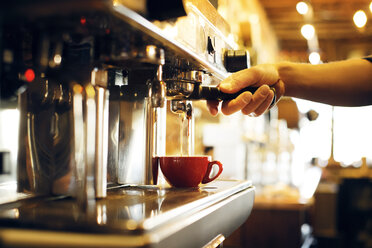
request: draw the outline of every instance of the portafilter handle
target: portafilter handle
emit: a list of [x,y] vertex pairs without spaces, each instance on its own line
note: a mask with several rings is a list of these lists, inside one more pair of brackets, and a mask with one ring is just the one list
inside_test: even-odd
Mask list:
[[[247,91],[251,92],[253,94],[257,91],[258,87],[246,87],[235,93],[229,94],[231,93],[225,93],[220,90],[220,88],[213,86],[205,86],[199,85],[199,86],[195,88],[192,94],[188,97],[187,96],[187,100],[217,100],[219,101],[232,100],[236,98],[241,94]],[[276,91],[274,87],[270,87],[270,88],[274,93],[274,98],[271,104],[271,105],[275,104],[276,100]]]

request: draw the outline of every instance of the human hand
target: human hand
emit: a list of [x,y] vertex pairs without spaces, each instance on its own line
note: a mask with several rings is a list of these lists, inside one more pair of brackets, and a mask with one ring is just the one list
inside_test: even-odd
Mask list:
[[[264,113],[269,108],[272,106],[271,104],[274,98],[274,94],[276,94],[276,103],[284,93],[284,83],[280,80],[278,72],[275,65],[266,64],[268,65],[260,65],[234,73],[223,81],[218,86],[222,92],[229,93],[235,93],[244,88],[250,86],[259,88],[254,94],[248,91],[241,94],[236,98],[232,100],[222,102],[221,111],[223,114],[228,115],[232,114],[240,110],[243,114],[248,115],[258,116]],[[217,115],[218,111],[219,101],[207,101],[207,105],[209,110],[212,115]],[[269,88],[274,88],[275,92]]]

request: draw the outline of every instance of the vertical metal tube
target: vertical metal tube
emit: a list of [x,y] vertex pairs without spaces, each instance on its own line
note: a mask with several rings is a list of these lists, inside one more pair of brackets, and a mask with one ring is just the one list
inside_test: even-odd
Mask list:
[[[107,88],[108,84],[108,71],[105,69],[94,68],[91,75],[92,79],[92,93],[94,93],[95,107],[95,112],[91,114],[95,117],[94,121],[94,125],[95,129],[93,130],[95,134],[91,136],[95,138],[94,142],[86,144],[89,146],[95,144],[93,153],[90,155],[94,156],[94,166],[93,170],[94,182],[94,190],[96,198],[102,198],[106,197],[107,193],[107,177],[108,139],[108,92]],[[88,131],[91,127],[87,126]],[[88,94],[89,88],[87,92]],[[89,139],[90,137],[86,137]]]
[[87,198],[85,191],[86,187],[86,162],[85,141],[84,118],[83,112],[84,110],[84,100],[82,92],[83,87],[76,83],[73,87],[73,114],[74,136],[74,171],[75,181],[76,187],[75,196],[79,205],[84,206],[86,202]]
[[86,173],[85,177],[86,183],[85,193],[88,201],[95,198],[95,185],[94,187],[95,181],[94,179],[95,175],[95,165],[96,154],[95,156],[96,148],[96,129],[97,131],[96,122],[96,111],[95,92],[94,88],[91,84],[85,87],[86,92],[85,107],[84,119],[85,147],[85,157],[86,155],[85,164],[85,169]]
[[108,93],[106,89],[101,87],[96,87],[96,126],[95,161],[95,177],[94,175],[95,183],[95,197],[100,198],[106,197],[107,183],[107,150],[108,126],[108,110],[107,95]]
[[153,169],[153,160],[155,149],[155,131],[156,113],[156,109],[152,107],[152,105],[151,100],[147,102],[146,125],[146,142],[145,163],[145,168],[144,173],[145,171],[144,180],[144,184],[148,185],[152,185],[156,184],[157,180],[153,178],[155,173],[156,174]]
[[165,85],[162,81],[162,66],[160,65],[157,72],[157,78],[152,81],[149,93],[149,101],[147,102],[146,119],[146,145],[145,162],[146,160],[145,169],[145,184],[153,185],[157,184],[158,170],[157,164],[154,159],[158,153],[163,145],[165,148],[165,143],[161,144],[160,140],[161,136],[161,131],[160,126],[161,124],[165,125],[165,123],[161,123],[160,112],[164,106],[165,98]]

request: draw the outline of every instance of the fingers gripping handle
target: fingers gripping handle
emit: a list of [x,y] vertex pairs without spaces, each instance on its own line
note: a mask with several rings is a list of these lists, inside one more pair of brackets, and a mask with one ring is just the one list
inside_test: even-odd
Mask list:
[[[253,94],[257,91],[258,87],[246,87],[235,93],[230,94],[222,92],[218,87],[202,86],[201,87],[201,93],[200,91],[201,98],[208,100],[220,100],[218,101],[230,100],[234,99],[240,95],[241,94],[247,91],[251,92]],[[270,87],[270,88],[274,93],[274,97],[272,102],[270,106],[274,105],[276,102],[276,91],[274,87]]]
[[[223,169],[222,164],[218,161],[211,161],[213,162],[209,162],[208,165],[206,172],[202,181],[203,185],[204,184],[208,183],[214,180],[222,173]],[[217,174],[213,177],[211,178],[209,177],[214,164],[217,164],[219,168],[219,170]]]
[[226,100],[230,100],[234,99],[244,92],[246,91],[250,91],[252,94],[259,88],[253,87],[248,87],[244,88],[237,92],[231,94],[222,92],[218,87],[202,86],[201,90],[201,94],[205,100],[219,100],[221,101]]

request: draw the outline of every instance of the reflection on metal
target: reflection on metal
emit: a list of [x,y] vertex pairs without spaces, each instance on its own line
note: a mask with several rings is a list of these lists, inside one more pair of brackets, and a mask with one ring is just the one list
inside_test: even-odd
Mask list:
[[120,119],[119,121],[120,111],[120,103],[117,96],[116,100],[112,98],[109,101],[109,109],[108,144],[108,156],[107,167],[108,183],[118,183],[118,177],[119,155],[119,127]]
[[35,171],[36,171],[35,167],[39,168],[40,166],[37,165],[37,164],[39,160],[37,154],[35,150],[36,145],[33,138],[31,137],[34,137],[34,124],[33,126],[34,120],[34,115],[30,113],[27,113],[27,135],[28,133],[27,139],[30,149],[29,155],[30,157],[30,166],[31,168],[30,173],[33,173],[29,176],[31,176],[30,188],[31,190],[35,190],[36,186],[36,180]]
[[96,211],[97,211],[96,216],[97,224],[102,225],[107,224],[107,208],[105,204],[103,203],[97,202]]
[[190,62],[201,67],[201,69],[205,69],[211,73],[217,78],[221,80],[225,79],[228,75],[228,73],[209,62],[208,60],[203,58],[191,49],[174,40],[170,39],[165,34],[162,30],[138,14],[132,11],[126,7],[122,5],[113,6],[113,11],[117,12],[118,16],[124,20],[138,30],[143,32],[156,40],[166,47],[167,47],[177,52],[177,54],[186,59],[190,60]]
[[[21,246],[46,244],[67,247],[82,244],[89,246],[118,246],[201,247],[213,239],[217,233],[227,236],[247,218],[252,207],[254,195],[254,189],[249,182],[225,181],[216,181],[208,187],[185,189],[164,188],[156,186],[158,168],[154,158],[165,154],[165,127],[166,115],[165,102],[169,96],[183,97],[195,91],[195,85],[216,83],[228,75],[217,55],[227,43],[214,37],[210,38],[213,48],[205,52],[207,35],[216,36],[216,31],[203,29],[208,23],[202,18],[203,27],[195,27],[193,38],[203,38],[195,49],[168,37],[152,23],[123,5],[123,1],[90,1],[89,7],[83,0],[39,4],[11,5],[15,17],[21,16],[27,25],[15,23],[15,28],[27,29],[26,35],[20,35],[19,44],[33,43],[22,51],[22,58],[14,57],[17,63],[33,63],[37,75],[34,81],[20,98],[21,122],[18,168],[19,191],[45,195],[12,204],[12,211],[4,204],[0,215],[3,225],[0,231],[0,239],[4,246]],[[175,111],[181,111],[187,121],[187,130],[182,136],[193,137],[193,122],[192,105],[188,102],[174,101]],[[48,230],[48,232],[7,229],[7,223],[11,223],[13,227],[23,227],[30,224],[38,230]],[[107,194],[107,178],[117,188],[111,188]],[[163,80],[163,75],[170,72],[170,80]],[[62,10],[64,14],[55,19],[55,14]],[[54,20],[44,29],[45,20]],[[32,7],[28,14],[22,11],[28,6]],[[199,15],[194,11],[193,20],[198,21]],[[50,198],[54,194],[63,195],[56,198]],[[66,230],[77,233],[65,235]],[[23,55],[31,60],[25,62]],[[197,235],[201,229],[204,235]],[[189,152],[194,149],[188,145]],[[77,200],[66,196],[75,196]],[[220,222],[229,223],[221,226]],[[193,146],[193,140],[188,143]]]
[[108,129],[109,101],[109,93],[107,89],[108,83],[108,74],[107,70],[103,69],[94,69],[92,73],[92,84],[95,85],[96,97],[95,95],[96,107],[96,112],[94,116],[96,117],[95,144],[94,174],[95,198],[101,198],[106,197],[107,183],[107,174],[108,140]]
[[147,93],[128,86],[122,89],[123,94],[119,103],[120,111],[119,124],[118,158],[117,173],[118,183],[123,184],[156,184],[156,179],[157,175],[153,173],[153,156],[162,154],[165,149],[164,126],[164,117],[165,109],[153,107],[152,102]]
[[[70,198],[41,198],[18,202],[16,208],[19,214],[7,210],[14,209],[14,205],[3,206],[3,211],[0,212],[0,220],[7,218],[0,231],[0,238],[3,246],[26,246],[30,244],[38,246],[46,242],[51,246],[75,247],[81,243],[87,246],[112,247],[195,247],[202,247],[206,244],[216,244],[222,240],[222,236],[216,237],[216,233],[227,237],[246,220],[252,208],[254,199],[254,189],[249,182],[216,180],[206,187],[185,189],[153,186],[125,186],[109,189],[108,196],[104,199],[92,201],[87,210],[83,210]],[[36,230],[40,225],[49,231],[27,231],[23,228],[17,229],[7,228],[6,223],[13,223],[12,226],[25,223],[32,223]],[[50,219],[56,220],[50,223]],[[72,233],[71,230],[79,230]],[[69,230],[68,234],[64,230]]]
[[205,248],[214,248],[218,247],[222,244],[225,239],[224,235],[220,234],[218,235],[212,240],[207,244],[204,246],[202,247]]
[[70,153],[72,149],[72,130],[70,108],[71,110],[71,94],[69,89],[58,84],[58,83],[42,79],[40,83],[34,83],[30,89],[20,97],[20,103],[21,126],[19,143],[18,166],[18,192],[32,192],[36,194],[69,194],[72,186],[71,170],[72,158]]
[[[30,194],[22,193],[18,193],[17,190],[17,182],[15,181],[8,181],[6,182],[0,183],[0,204],[6,204],[24,199],[28,199],[34,197]],[[12,211],[7,212],[13,216],[13,213],[16,218],[20,217],[19,216],[19,213],[17,209],[13,209]]]
[[125,184],[139,184],[144,183],[145,163],[146,139],[146,106],[147,98],[138,94],[136,99],[130,100],[126,100],[124,99],[120,101],[119,132],[119,144],[118,167],[117,171],[118,175],[118,183]]
[[87,198],[85,193],[86,185],[86,170],[85,143],[84,125],[83,110],[84,106],[83,97],[83,87],[77,83],[72,86],[73,90],[73,111],[74,119],[73,117],[74,135],[74,167],[75,183],[76,187],[75,194],[80,205],[83,205]]

